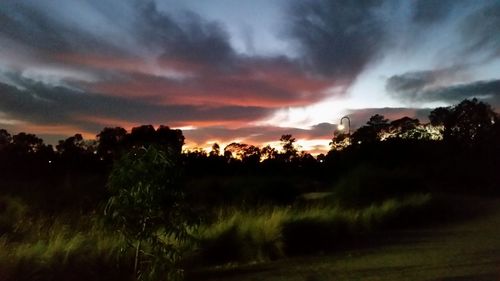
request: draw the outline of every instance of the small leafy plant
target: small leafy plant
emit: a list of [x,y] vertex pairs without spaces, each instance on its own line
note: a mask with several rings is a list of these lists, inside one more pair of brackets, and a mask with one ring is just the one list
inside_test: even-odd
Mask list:
[[108,185],[111,195],[105,209],[105,213],[112,223],[124,236],[129,246],[135,249],[134,270],[137,280],[181,280],[183,275],[177,265],[181,257],[179,245],[189,239],[188,230],[194,223],[193,217],[184,203],[184,194],[178,182],[179,175],[178,160],[178,154],[167,148],[151,146],[147,148],[134,148],[115,163],[108,179]]

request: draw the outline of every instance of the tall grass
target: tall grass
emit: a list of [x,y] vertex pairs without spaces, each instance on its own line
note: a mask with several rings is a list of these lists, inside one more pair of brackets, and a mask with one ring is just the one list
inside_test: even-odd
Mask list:
[[201,226],[194,235],[199,242],[199,250],[203,260],[207,263],[242,262],[253,260],[259,261],[278,258],[284,256],[281,235],[281,227],[283,223],[290,215],[291,210],[287,208],[260,208],[253,211],[242,211],[237,209],[227,210],[221,210],[215,223]]
[[[385,227],[399,226],[404,222],[421,217],[429,208],[431,200],[430,195],[420,194],[401,199],[390,199],[378,204],[359,209],[351,209],[330,205],[319,205],[304,207],[262,207],[250,210],[231,208],[221,209],[212,223],[203,224],[191,233],[197,243],[178,245],[187,251],[187,269],[200,264],[213,265],[269,261],[291,255],[302,254],[331,250],[346,242],[372,233]],[[72,216],[53,218],[42,218],[24,217],[12,226],[12,231],[0,235],[0,280],[4,281],[17,280],[133,280],[133,253],[122,250],[129,248],[121,235],[105,227],[98,216],[92,216],[76,218]]]
[[128,268],[128,263],[127,253],[121,253],[125,242],[119,235],[104,228],[96,219],[91,218],[69,219],[57,218],[53,220],[47,218],[31,219],[27,218],[17,224],[15,231],[0,237],[0,280],[129,280],[132,275]]
[[26,215],[27,207],[19,199],[9,196],[0,196],[0,235],[14,231],[16,224]]
[[199,242],[199,253],[205,262],[215,264],[219,263],[236,262],[267,261],[288,255],[310,253],[335,248],[336,244],[341,244],[347,240],[362,235],[367,235],[381,228],[406,225],[407,220],[412,218],[407,215],[423,213],[430,207],[431,197],[427,194],[416,194],[403,199],[392,199],[360,209],[345,209],[338,206],[327,206],[321,205],[298,209],[288,207],[270,208],[262,208],[251,211],[243,211],[234,209],[230,212],[226,210],[220,211],[218,219],[215,223],[203,226],[195,234]]

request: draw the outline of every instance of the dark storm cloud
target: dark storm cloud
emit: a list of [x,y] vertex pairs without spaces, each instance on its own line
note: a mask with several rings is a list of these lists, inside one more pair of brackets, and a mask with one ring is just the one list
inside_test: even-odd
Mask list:
[[470,53],[481,51],[490,51],[492,56],[500,56],[500,1],[484,1],[488,5],[484,5],[476,11],[464,19],[461,26],[462,35],[465,48]]
[[[154,1],[143,1],[127,0],[125,1],[108,1],[100,2],[96,1],[76,2],[72,11],[52,11],[44,8],[32,1],[8,1],[0,5],[0,38],[9,39],[17,43],[31,47],[46,54],[63,53],[109,54],[126,56],[130,56],[134,45],[138,53],[145,50],[153,50],[163,52],[163,57],[202,63],[211,64],[228,62],[234,54],[233,50],[229,43],[229,37],[222,26],[216,22],[207,21],[195,14],[186,12],[182,15],[173,16],[158,10]],[[85,28],[81,23],[73,22],[61,18],[59,13],[72,12],[78,12],[76,7],[83,3],[90,5],[94,14],[89,15],[89,20],[93,21],[91,17],[102,18],[114,25],[111,34],[105,29],[110,26],[104,26],[103,30]],[[125,38],[130,38],[130,46],[120,45],[116,42],[125,42]]]
[[417,1],[412,1],[412,20],[418,23],[423,24],[431,24],[439,22],[445,19],[452,11],[454,7],[461,4],[461,1],[451,0],[419,0]]
[[399,75],[394,75],[388,78],[386,82],[386,89],[389,94],[401,100],[413,102],[414,101],[418,101],[422,92],[428,90],[429,88],[436,87],[436,84],[442,83],[444,80],[448,80],[455,77],[464,71],[465,67],[461,66],[450,67],[452,68],[418,71],[407,72]]
[[[288,34],[298,45],[302,61],[312,71],[330,77],[342,78],[347,83],[351,82],[373,62],[393,52],[401,52],[401,46],[408,49],[409,54],[423,42],[432,41],[437,34],[451,38],[462,36],[461,43],[447,46],[442,42],[447,54],[451,55],[456,61],[451,64],[466,61],[473,55],[483,55],[484,50],[491,51],[493,56],[500,56],[500,2],[494,0],[474,1],[434,0],[400,1],[386,0],[344,1],[313,0],[309,1],[294,1],[291,9]],[[407,13],[410,18],[406,20],[402,15]],[[461,50],[466,50],[467,54],[466,58]]]
[[216,22],[210,22],[203,19],[198,15],[190,12],[186,12],[175,20],[169,15],[158,10],[154,2],[150,1],[136,2],[138,13],[137,21],[138,35],[147,44],[151,43],[164,49],[163,58],[173,58],[190,61],[214,64],[228,63],[230,59],[234,56],[234,52],[229,42],[229,36],[221,25]]
[[[226,120],[243,122],[266,117],[270,112],[266,109],[255,107],[244,107],[230,106],[212,107],[183,105],[175,106],[153,104],[138,100],[129,99],[121,97],[113,97],[83,92],[65,87],[55,87],[14,75],[10,75],[18,87],[4,83],[0,83],[0,92],[2,97],[0,101],[0,110],[13,118],[27,121],[34,124],[47,125],[76,125],[88,130],[95,130],[103,127],[107,120],[121,120],[132,123],[151,123],[155,124],[162,123],[170,124],[174,123],[193,122],[200,120],[222,122]],[[86,117],[92,117],[90,122]],[[103,119],[102,123],[98,119]]]
[[487,81],[477,81],[472,83],[455,85],[446,87],[442,87],[424,92],[420,94],[421,99],[429,101],[444,101],[450,103],[457,103],[464,99],[474,98],[478,98],[492,104],[492,105],[496,107],[500,106],[500,80],[489,80]]
[[389,93],[395,94],[402,98],[407,99],[413,100],[422,89],[427,86],[433,84],[436,80],[436,76],[434,71],[419,71],[417,72],[411,72],[405,73],[401,75],[395,75],[389,78],[386,83],[386,88]]
[[0,4],[0,39],[9,39],[17,43],[31,47],[38,51],[49,53],[77,51],[80,52],[100,52],[115,53],[119,50],[106,42],[107,41],[93,33],[83,30],[76,25],[65,22],[59,19],[57,14],[51,14],[39,9],[29,4],[29,1],[7,1]]
[[[93,35],[88,33],[76,23],[71,23],[56,16],[62,11],[54,10],[53,15],[49,15],[47,10],[28,1],[22,5],[12,1],[7,2],[1,15],[7,24],[0,28],[1,35],[17,42],[43,51],[42,56],[50,55],[51,64],[57,63],[89,73],[99,81],[93,81],[95,87],[101,86],[107,88],[102,93],[107,94],[110,88],[113,95],[156,96],[163,101],[173,96],[174,103],[205,102],[220,104],[234,104],[237,99],[258,107],[269,101],[274,106],[304,105],[324,97],[320,91],[333,83],[309,77],[296,62],[284,56],[266,57],[249,57],[236,54],[229,42],[229,36],[222,25],[216,22],[206,20],[195,14],[187,12],[173,15],[158,9],[154,1],[128,1],[74,2],[74,5],[84,3],[91,7],[91,15],[96,18],[104,18],[116,25],[112,34],[131,37],[138,45],[130,44],[127,49],[138,48],[137,54],[132,54],[127,51],[113,53],[111,43],[112,39],[100,34],[100,30],[94,30]],[[150,59],[157,61],[161,68],[187,73],[192,76],[181,81],[168,77],[161,77],[151,71]],[[145,51],[153,58],[142,58],[140,53]],[[143,71],[142,76],[131,72]],[[90,90],[95,91],[92,86],[85,82]],[[74,79],[73,85],[78,85],[78,79]]]
[[377,12],[384,2],[380,0],[354,1],[325,1],[295,1],[291,10],[291,27],[290,35],[298,41],[305,63],[314,70],[324,75],[339,77],[348,80],[353,80],[373,58],[378,55],[387,38],[384,29],[384,21]]
[[446,86],[435,86],[435,83],[444,77],[450,74],[445,71],[439,70],[437,71],[430,71],[410,72],[390,77],[387,81],[386,88],[391,95],[403,101],[422,102],[433,102],[437,101],[449,103],[457,103],[464,99],[477,97],[491,103],[496,106],[500,105],[500,80],[476,81],[471,83]]

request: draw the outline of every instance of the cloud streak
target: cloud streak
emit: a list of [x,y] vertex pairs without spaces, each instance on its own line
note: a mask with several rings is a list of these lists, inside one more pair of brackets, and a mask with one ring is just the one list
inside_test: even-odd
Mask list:
[[0,102],[0,111],[5,113],[17,119],[25,120],[35,124],[65,125],[76,124],[87,130],[96,131],[109,124],[104,120],[140,124],[171,124],[175,126],[183,126],[195,123],[199,121],[224,123],[239,122],[250,122],[264,117],[269,114],[269,110],[257,107],[219,106],[215,107],[187,105],[160,105],[130,98],[114,97],[84,92],[61,86],[55,87],[18,76],[13,77],[20,88],[5,84],[0,82],[0,91],[2,95]]
[[500,107],[500,79],[475,81],[467,83],[457,83],[451,84],[447,83],[446,79],[455,74],[448,71],[440,70],[428,71],[410,72],[388,78],[386,84],[386,88],[392,96],[403,101],[410,101],[414,103],[437,102],[443,102],[449,104],[456,104],[464,99],[477,98],[481,99],[491,104],[496,107]]
[[382,18],[376,12],[382,5],[384,1],[374,0],[360,2],[350,1],[296,1],[291,8],[291,24],[289,35],[298,42],[304,64],[320,74],[331,77],[340,77],[344,80],[351,81],[363,70],[366,65],[378,55],[385,42],[385,34]]

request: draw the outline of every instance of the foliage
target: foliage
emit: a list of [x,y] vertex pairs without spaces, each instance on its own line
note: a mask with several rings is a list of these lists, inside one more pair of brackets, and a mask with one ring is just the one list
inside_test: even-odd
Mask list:
[[[408,218],[414,219],[426,215],[425,210],[430,208],[432,198],[427,194],[415,194],[401,199],[390,199],[362,208],[350,209],[342,208],[337,205],[316,205],[302,208],[278,207],[263,207],[246,211],[238,209],[228,209],[220,211],[215,222],[209,225],[202,225],[196,234],[200,242],[200,251],[203,262],[211,264],[218,264],[230,262],[239,262],[266,261],[290,255],[310,253],[335,249],[353,239],[360,238],[388,226],[397,226],[411,224]],[[416,217],[405,217],[410,213],[415,213]]]
[[212,149],[209,154],[212,157],[216,157],[220,155],[220,146],[216,143],[215,143],[212,145]]
[[349,134],[343,133],[338,133],[337,135],[336,133],[329,144],[331,148],[331,150],[336,151],[340,151],[351,145],[351,139]]
[[[204,223],[199,229],[189,231],[200,242],[181,245],[176,241],[170,241],[177,247],[189,247],[191,262],[199,255],[203,264],[243,263],[272,260],[290,255],[304,253],[304,246],[312,246],[305,251],[311,253],[335,248],[339,245],[344,245],[347,237],[360,237],[389,226],[407,222],[409,217],[413,221],[416,216],[408,217],[409,210],[421,217],[426,216],[425,209],[430,205],[430,197],[426,195],[416,195],[400,200],[389,200],[362,209],[343,209],[336,206],[283,207],[263,206],[250,210],[243,210],[239,208],[222,208],[213,223]],[[129,241],[122,235],[110,230],[98,216],[66,216],[60,215],[56,217],[34,217],[24,216],[17,224],[14,230],[0,237],[0,280],[10,281],[29,280],[109,280],[133,280],[134,276],[129,270],[133,265],[135,250],[127,246]],[[150,250],[153,245],[144,242],[144,250]],[[320,229],[325,232],[313,231]]]
[[[194,220],[184,203],[184,195],[177,181],[179,174],[179,170],[176,163],[178,155],[172,151],[159,149],[154,146],[147,148],[133,149],[116,162],[109,177],[108,186],[112,195],[107,204],[106,213],[113,223],[125,237],[131,246],[136,247],[136,259],[134,267],[139,280],[155,280],[164,274],[168,275],[169,280],[181,277],[183,272],[176,268],[177,264],[181,257],[181,253],[175,245],[179,242],[184,242],[189,238],[188,231]],[[142,243],[149,245],[149,247],[142,247]]]
[[0,235],[14,231],[17,223],[22,220],[27,210],[27,206],[18,199],[8,196],[0,196]]
[[34,217],[24,216],[17,224],[14,230],[0,237],[0,280],[6,281],[57,280],[73,280],[77,281],[96,280],[131,280],[133,276],[124,269],[129,267],[134,254],[122,252],[125,242],[123,238],[107,230],[97,218],[89,217],[66,217],[60,216],[55,218],[45,217]]
[[403,197],[415,192],[426,192],[427,188],[424,183],[422,176],[415,172],[404,168],[393,168],[395,169],[382,168],[368,164],[361,164],[342,177],[333,188],[333,197],[336,203],[348,206],[364,206],[372,204],[375,202],[381,202],[390,198]]
[[436,108],[431,112],[429,117],[431,124],[438,125],[442,125],[444,129],[444,140],[450,142],[459,143],[463,145],[473,145],[481,143],[485,141],[492,136],[495,125],[498,120],[497,114],[492,110],[491,106],[475,99],[469,100],[465,100],[455,106],[447,108]]
[[376,114],[370,118],[366,125],[359,128],[352,136],[352,143],[357,144],[371,144],[380,140],[380,133],[389,127],[388,119],[387,119],[382,115]]
[[0,129],[0,150],[2,150],[9,145],[12,141],[12,137],[8,131],[4,129]]
[[289,134],[286,134],[281,136],[280,140],[282,147],[283,152],[279,156],[286,162],[291,162],[297,155],[298,151],[295,146],[296,139],[291,136],[293,135]]

